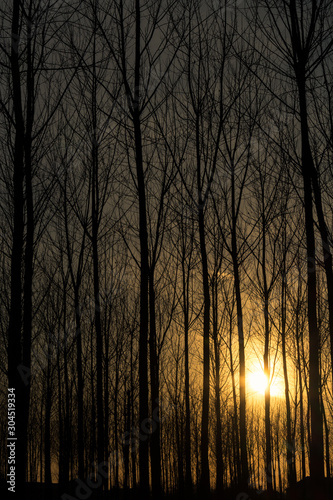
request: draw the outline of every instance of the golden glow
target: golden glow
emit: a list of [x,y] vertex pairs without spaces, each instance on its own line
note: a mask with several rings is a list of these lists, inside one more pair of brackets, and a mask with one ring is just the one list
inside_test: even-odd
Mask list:
[[262,371],[258,371],[249,374],[248,379],[250,387],[251,390],[258,393],[264,396],[267,385],[267,378],[263,371],[261,370]]
[[[249,371],[247,377],[248,384],[250,392],[255,394],[265,396],[265,391],[268,385],[268,380],[262,368],[258,364],[254,364]],[[270,395],[273,397],[284,397],[284,385],[282,377],[277,376],[273,375],[270,386]]]

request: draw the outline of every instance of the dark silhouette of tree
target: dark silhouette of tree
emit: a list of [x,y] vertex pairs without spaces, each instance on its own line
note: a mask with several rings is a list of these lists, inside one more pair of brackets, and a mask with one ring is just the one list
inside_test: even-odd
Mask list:
[[[27,423],[25,415],[29,413],[29,394],[30,382],[29,378],[30,362],[30,351],[25,350],[30,346],[31,332],[23,331],[30,336],[23,343],[25,349],[24,354],[18,346],[22,346],[22,312],[23,308],[22,295],[23,286],[22,281],[22,260],[24,252],[24,164],[25,126],[22,99],[22,86],[19,59],[20,26],[22,17],[20,2],[16,1],[13,5],[11,28],[12,37],[11,42],[11,53],[10,58],[13,93],[13,105],[15,117],[15,135],[13,177],[13,199],[14,212],[13,235],[11,258],[11,293],[8,335],[8,379],[9,387],[15,389],[17,414],[16,433],[18,440],[16,451],[18,460],[16,470],[17,490],[19,494],[23,494],[23,485],[25,478],[27,438]],[[26,385],[18,370],[23,365],[23,356],[28,365],[25,365]]]
[[10,98],[13,108],[13,116],[6,101],[1,101],[2,108],[11,124],[9,131],[8,144],[11,145],[12,126],[14,130],[13,159],[13,234],[11,258],[11,301],[8,331],[8,365],[9,385],[17,389],[17,432],[18,436],[17,455],[17,470],[18,492],[22,488],[26,470],[27,442],[27,430],[29,414],[31,358],[31,349],[33,321],[33,294],[34,256],[36,252],[36,241],[40,234],[41,216],[38,220],[41,208],[47,205],[47,198],[50,194],[46,189],[39,198],[39,191],[35,192],[36,164],[45,155],[46,145],[40,146],[40,141],[46,127],[50,123],[59,104],[63,90],[55,101],[51,103],[47,113],[36,111],[38,100],[42,95],[38,87],[38,80],[48,59],[49,53],[43,50],[43,46],[49,39],[49,31],[52,14],[44,13],[45,30],[40,34],[36,32],[35,23],[39,15],[39,8],[30,2],[23,6],[20,2],[14,2],[11,14],[11,42],[9,52],[3,43],[0,47],[7,58],[4,67],[10,70],[11,85]]
[[213,181],[218,162],[220,142],[225,115],[223,111],[223,79],[226,56],[229,47],[225,42],[225,26],[218,25],[216,32],[222,52],[217,62],[210,61],[209,57],[211,46],[211,39],[207,35],[214,25],[215,17],[211,17],[201,10],[201,6],[194,3],[189,10],[189,33],[185,43],[187,56],[185,61],[186,69],[187,87],[189,94],[188,117],[193,123],[193,154],[191,150],[195,166],[196,196],[189,191],[184,175],[185,186],[192,201],[192,209],[197,212],[198,233],[202,271],[203,313],[203,384],[202,407],[201,436],[201,474],[200,485],[202,492],[208,492],[210,488],[209,447],[209,417],[210,395],[210,341],[211,297],[209,279],[209,261],[207,244],[205,215]]
[[[170,10],[169,5],[164,6],[161,2],[142,5],[140,1],[136,1],[134,10],[124,2],[120,1],[115,7],[115,16],[118,32],[112,44],[103,25],[99,25],[107,44],[119,74],[121,89],[126,93],[122,107],[124,129],[127,135],[131,126],[130,146],[134,154],[136,172],[134,177],[131,169],[131,175],[136,187],[138,200],[140,257],[138,261],[140,269],[140,330],[139,353],[139,417],[140,425],[148,426],[150,409],[158,415],[159,409],[159,374],[158,355],[160,347],[157,341],[155,295],[155,269],[164,233],[159,234],[165,223],[164,199],[169,188],[172,177],[167,169],[161,182],[160,203],[153,217],[157,228],[154,241],[150,241],[149,221],[150,213],[150,201],[147,197],[149,192],[150,160],[147,154],[147,128],[150,120],[163,101],[164,96],[160,97],[162,90],[162,82],[171,66],[177,50],[176,46],[169,60],[163,61],[168,39],[171,35],[173,27],[168,18]],[[161,465],[159,419],[156,419],[156,429],[151,434],[150,442],[151,458],[151,479],[153,494],[157,496],[161,493]],[[147,436],[139,442],[140,488],[143,496],[147,494],[149,487],[149,442]],[[161,39],[156,48],[153,48],[153,41]]]
[[[291,254],[290,248],[294,238],[297,226],[294,228],[289,225],[287,216],[294,211],[290,203],[292,196],[291,188],[288,184],[286,176],[282,174],[282,188],[284,192],[281,198],[280,212],[281,214],[281,244],[279,250],[281,257],[281,264],[280,268],[281,280],[281,296],[280,323],[279,332],[281,336],[281,344],[283,368],[285,388],[286,416],[286,439],[287,474],[289,487],[293,486],[296,481],[295,442],[295,437],[292,428],[292,411],[291,404],[290,377],[288,373],[287,339],[288,327],[287,317],[288,311],[288,296],[289,290],[294,290],[295,285],[294,281],[296,273],[296,280],[299,279],[296,272],[290,280],[291,271],[296,264],[296,255]],[[300,398],[304,397],[300,394]]]
[[[323,440],[323,424],[320,400],[320,334],[318,326],[317,307],[317,288],[318,274],[316,262],[315,225],[313,210],[315,204],[321,238],[327,279],[328,299],[331,310],[332,278],[332,260],[328,237],[328,232],[324,216],[318,179],[318,173],[314,161],[313,149],[311,145],[311,134],[309,122],[308,86],[310,77],[315,74],[325,58],[329,58],[332,48],[332,42],[329,37],[330,29],[324,20],[329,18],[330,3],[324,2],[318,4],[315,0],[305,6],[293,0],[289,2],[275,2],[271,4],[265,3],[265,9],[268,15],[271,30],[277,35],[275,40],[261,23],[261,28],[269,40],[273,50],[277,48],[273,64],[276,70],[276,64],[278,60],[282,63],[280,73],[288,78],[295,87],[295,91],[297,98],[297,111],[300,123],[301,145],[301,153],[299,162],[303,184],[303,196],[307,249],[308,320],[310,357],[309,362],[310,371],[309,378],[309,399],[311,415],[310,470],[312,479],[316,481],[323,477],[324,473]],[[278,25],[281,21],[283,28]]]
[[[68,191],[67,186],[68,180],[65,173],[64,186],[64,193],[63,195],[66,250],[69,272],[74,295],[75,327],[76,357],[77,387],[78,426],[78,473],[80,478],[84,478],[84,436],[83,429],[84,407],[84,384],[82,362],[82,345],[81,308],[80,293],[83,275],[86,246],[86,235],[84,231],[82,232],[76,269],[74,268],[73,257],[74,250],[71,241],[69,224],[68,203]],[[87,221],[87,213],[86,218]]]

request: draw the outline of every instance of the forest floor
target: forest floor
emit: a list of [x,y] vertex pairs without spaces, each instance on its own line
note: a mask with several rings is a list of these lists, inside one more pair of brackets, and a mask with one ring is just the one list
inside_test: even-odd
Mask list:
[[[180,493],[166,494],[160,500],[270,500],[333,500],[332,480],[324,482],[322,486],[310,484],[309,477],[305,481],[298,482],[293,489],[285,494],[281,494],[276,492],[270,493],[263,490],[248,489],[244,491],[240,488],[228,488],[218,495],[215,491],[205,495]],[[9,492],[6,483],[1,481],[0,488],[0,492],[1,500],[9,499],[28,500],[154,500],[151,497],[143,499],[137,491],[129,490],[126,491],[121,489],[109,491],[102,496],[96,490],[87,488],[77,489],[77,485],[75,481],[67,488],[62,487],[58,484],[53,484],[47,487],[45,483],[27,483],[22,498]]]
[[[8,486],[5,481],[1,481],[0,486],[0,494],[1,500],[10,499],[27,500],[153,500],[152,496],[148,498],[142,498],[138,491],[117,489],[106,492],[103,496],[93,489],[86,488],[77,489],[77,485],[75,481],[67,488],[58,484],[47,485],[43,483],[26,483],[22,499],[18,494],[14,494],[8,491]],[[265,491],[250,490],[244,491],[240,488],[230,488],[219,494],[212,492],[208,495],[200,495],[196,493],[191,494],[187,494],[183,492],[162,495],[161,500],[260,500],[286,500],[287,496],[276,493],[270,495]]]

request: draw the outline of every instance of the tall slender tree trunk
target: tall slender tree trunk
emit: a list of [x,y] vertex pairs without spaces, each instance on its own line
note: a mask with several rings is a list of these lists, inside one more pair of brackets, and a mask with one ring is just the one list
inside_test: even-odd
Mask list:
[[[303,181],[303,195],[305,215],[305,221],[307,256],[307,286],[309,342],[309,401],[311,422],[310,451],[310,474],[314,484],[324,477],[323,427],[322,413],[320,399],[320,334],[318,326],[317,313],[316,253],[315,242],[312,193],[312,184],[316,187],[315,169],[309,139],[308,112],[306,94],[307,68],[310,55],[308,44],[309,40],[314,36],[315,17],[313,17],[305,43],[300,31],[296,0],[291,0],[289,6],[292,44],[295,76],[298,92],[299,109],[301,126],[301,165]],[[317,16],[317,4],[313,1],[312,8],[312,15]],[[320,219],[320,205],[317,191],[317,201],[318,215]],[[331,263],[327,254],[326,266]],[[330,248],[326,246],[324,253]]]
[[269,294],[267,288],[267,284],[265,268],[265,252],[263,249],[263,263],[264,285],[264,316],[265,332],[264,365],[264,371],[267,381],[265,389],[265,435],[266,457],[265,455],[266,463],[266,472],[267,490],[272,492],[272,482],[273,478],[272,463],[272,449],[271,432],[270,409],[271,398],[270,397],[270,375],[269,352],[270,335],[269,316]]
[[296,481],[295,459],[294,446],[294,442],[292,438],[291,421],[291,410],[289,390],[289,383],[287,363],[286,344],[286,285],[285,262],[283,266],[281,304],[281,336],[282,352],[283,368],[285,388],[286,416],[286,425],[287,441],[286,443],[287,451],[286,455],[287,459],[287,468],[288,484],[290,488]]
[[201,194],[199,189],[199,229],[200,245],[202,269],[203,290],[204,298],[204,318],[203,347],[203,388],[202,411],[201,438],[201,471],[200,486],[203,492],[209,492],[210,486],[210,481],[209,460],[208,456],[209,452],[209,386],[210,362],[210,348],[209,344],[210,324],[210,298],[208,272],[208,263],[206,247],[203,206],[201,198]]
[[189,274],[186,275],[185,266],[185,260],[183,257],[182,262],[183,297],[184,325],[184,336],[185,364],[184,368],[185,372],[185,409],[186,413],[185,428],[185,483],[186,491],[189,495],[192,490],[191,454],[191,426],[190,403],[190,386],[189,363],[189,305],[188,301],[189,293]]
[[[108,458],[110,449],[109,442],[109,340],[105,336],[105,345],[104,368],[104,456],[105,460],[108,464]],[[109,478],[110,470],[109,465],[104,465],[106,466],[107,477],[105,481],[107,490],[109,487]]]
[[81,314],[79,298],[79,292],[81,284],[81,280],[82,262],[85,245],[85,235],[83,235],[82,243],[80,253],[76,279],[74,274],[69,237],[69,227],[67,207],[67,190],[66,179],[65,179],[64,202],[64,218],[66,238],[67,256],[72,285],[74,289],[75,326],[76,330],[75,334],[76,342],[76,360],[77,382],[77,389],[78,425],[77,438],[78,460],[78,472],[79,478],[84,479],[84,444],[83,421],[83,398],[84,388],[82,364],[82,349],[81,326]]
[[[148,399],[149,395],[148,386],[148,275],[149,271],[148,254],[148,242],[145,193],[144,176],[142,158],[142,147],[140,122],[138,113],[136,111],[134,120],[135,128],[136,157],[139,199],[140,237],[140,250],[141,254],[140,265],[140,329],[139,352],[139,414],[140,426],[148,417]],[[140,488],[143,494],[147,494],[149,487],[149,456],[148,443],[147,439],[141,439],[139,445],[139,459],[140,481]]]
[[[148,338],[149,316],[148,312],[149,288],[148,275],[149,277],[149,265],[148,242],[145,182],[143,163],[143,153],[140,114],[140,86],[141,82],[140,78],[141,56],[141,15],[140,0],[136,0],[135,4],[136,12],[135,41],[135,85],[134,96],[132,104],[132,116],[134,129],[135,151],[137,182],[139,205],[139,229],[140,251],[140,322],[139,345],[139,426],[149,418],[148,360]],[[146,498],[149,490],[149,449],[147,437],[145,436],[139,443],[139,459],[140,491],[142,498]]]
[[40,477],[40,482],[43,482],[44,459],[44,442],[43,421],[44,423],[43,414],[44,406],[42,403],[40,406],[40,413],[39,417],[40,423],[40,430],[41,428],[40,437],[39,456],[40,470],[39,479]]
[[[57,371],[58,393],[58,427],[59,439],[58,456],[59,484],[62,485],[64,484],[64,457],[65,443],[64,434],[65,428],[63,415],[64,413],[62,410],[63,398],[62,381],[61,374],[60,357],[60,353],[58,349],[57,358]],[[29,481],[32,481],[31,477]]]
[[243,317],[239,272],[237,257],[234,255],[233,259],[234,267],[234,273],[235,289],[237,313],[238,336],[239,354],[239,381],[240,401],[239,410],[240,432],[241,467],[241,482],[243,486],[247,485],[248,477],[247,439],[246,416],[246,393],[245,370],[245,348],[243,324]]
[[216,438],[215,442],[216,448],[216,489],[218,494],[221,494],[223,487],[223,475],[224,469],[222,447],[222,434],[221,411],[220,382],[220,354],[218,338],[218,292],[217,281],[212,284],[214,289],[212,294],[213,300],[213,306],[212,310],[213,320],[213,334],[214,346],[215,368],[215,402],[216,424]]
[[52,481],[51,472],[51,411],[52,405],[51,376],[50,347],[49,345],[48,352],[47,374],[46,381],[45,408],[45,426],[44,449],[44,465],[45,469],[46,497],[50,494],[49,488]]
[[[271,427],[270,410],[271,401],[270,394],[270,360],[269,356],[270,344],[269,304],[269,292],[266,269],[266,230],[267,220],[264,212],[265,208],[265,200],[264,187],[262,189],[261,195],[262,209],[262,271],[263,287],[264,309],[264,373],[266,378],[265,397],[265,468],[267,487],[268,492],[271,492],[273,488],[272,451]],[[264,182],[261,177],[261,184],[264,186]]]
[[[100,203],[99,194],[99,154],[97,134],[97,89],[96,58],[97,12],[96,1],[93,8],[94,14],[93,62],[92,69],[92,135],[91,164],[92,168],[91,177],[91,193],[92,197],[91,210],[92,229],[91,236],[92,249],[93,271],[94,309],[94,316],[96,339],[96,364],[97,386],[96,390],[97,402],[97,448],[98,464],[104,463],[104,449],[105,445],[104,426],[103,376],[103,342],[101,318],[100,293],[99,264],[98,240],[99,236]],[[103,480],[104,485],[106,480]]]
[[[99,267],[98,240],[99,218],[98,172],[98,147],[96,137],[94,132],[92,152],[92,241],[92,247],[94,294],[94,300],[95,312],[94,317],[95,321],[96,343],[96,363],[97,385],[96,391],[97,399],[97,445],[98,463],[104,462],[104,436],[103,381],[103,343],[101,319],[100,296]],[[96,122],[94,129],[96,132]]]
[[131,460],[132,472],[132,484],[134,491],[137,486],[137,481],[136,464],[137,460],[136,451],[136,438],[133,432],[135,419],[134,414],[134,378],[133,374],[134,370],[133,361],[133,332],[130,339],[130,359],[131,363],[130,368],[130,403],[131,413],[130,417],[131,421],[130,432]]
[[[321,238],[323,256],[324,266],[326,277],[328,298],[329,326],[331,357],[331,363],[333,367],[333,281],[332,258],[332,254],[329,233],[325,219],[322,203],[321,190],[319,183],[318,174],[314,165],[313,164],[312,173],[312,184],[315,204]],[[333,369],[331,374],[332,378],[332,387],[333,385]]]
[[237,395],[236,386],[234,365],[232,347],[232,339],[233,325],[232,327],[233,319],[231,314],[230,318],[229,329],[229,347],[230,365],[232,388],[232,393],[234,410],[234,414],[232,420],[232,432],[233,440],[235,443],[235,453],[236,479],[239,483],[241,481],[242,473],[242,466],[240,458],[240,450],[239,427],[238,410]]
[[[303,398],[303,384],[302,379],[301,354],[300,341],[301,329],[300,320],[301,282],[301,274],[299,269],[299,276],[297,290],[297,297],[295,317],[296,331],[295,330],[296,338],[297,367],[298,373],[299,382],[300,412],[300,432],[301,454],[301,479],[305,479],[306,475],[305,447],[305,441],[304,424],[302,420],[304,415]],[[299,268],[299,262],[298,265]]]
[[319,361],[320,355],[320,335],[317,318],[317,309],[316,258],[314,228],[311,181],[311,173],[314,168],[311,150],[309,140],[306,97],[304,69],[300,68],[298,72],[298,76],[297,81],[298,85],[301,122],[302,152],[302,171],[304,190],[305,226],[306,230],[307,252],[307,272],[308,294],[308,316],[309,338],[309,398],[311,421],[310,462],[310,472],[311,478],[315,481],[320,480],[324,475],[323,436],[323,424],[320,400],[320,365]]
[[330,431],[326,416],[326,413],[323,401],[322,389],[321,391],[321,395],[320,393],[323,416],[323,418],[325,433],[325,449],[326,455],[325,457],[326,475],[327,478],[330,478],[330,446],[329,437]]
[[177,452],[174,456],[175,464],[175,471],[177,470],[177,489],[182,495],[184,492],[184,482],[183,451],[181,435],[182,433],[182,421],[180,411],[180,400],[178,388],[179,388],[179,364],[180,366],[179,345],[180,343],[178,339],[178,351],[176,360],[175,375],[175,399],[174,403],[175,409],[175,426],[176,448]]
[[81,326],[81,314],[79,302],[79,294],[78,287],[76,285],[74,295],[76,330],[76,359],[77,381],[77,394],[78,416],[78,432],[77,436],[78,458],[78,472],[79,478],[84,479],[84,435],[83,428],[84,430],[83,421],[83,398],[84,388],[82,364],[82,349]]
[[69,385],[68,362],[68,356],[67,352],[68,347],[67,338],[66,313],[67,309],[66,304],[66,290],[64,286],[64,334],[65,338],[64,349],[64,368],[63,368],[65,388],[65,398],[64,437],[64,441],[65,443],[63,451],[63,463],[64,467],[63,472],[63,481],[66,485],[69,481],[69,470],[70,452],[72,444],[72,440],[70,410],[70,400]]
[[232,218],[231,250],[234,276],[234,280],[236,304],[238,335],[239,357],[239,391],[240,397],[239,414],[239,418],[241,462],[241,473],[240,482],[244,488],[247,486],[249,475],[247,449],[246,405],[245,352],[245,346],[243,320],[243,315],[242,300],[240,286],[240,277],[238,257],[237,234],[236,196],[235,193],[235,176],[233,171],[231,181],[232,198],[231,202]]
[[[237,246],[235,220],[235,215],[232,233],[232,256],[234,276],[235,291],[237,315],[238,336],[239,356],[239,386],[240,400],[239,411],[241,464],[241,482],[244,487],[246,486],[249,478],[248,468],[247,445],[246,411],[246,393],[245,370],[245,348],[243,322],[243,315],[241,294],[240,287],[239,267],[237,253]],[[233,207],[233,213],[234,211],[234,203],[232,203]]]
[[89,456],[90,464],[94,463],[96,459],[96,407],[95,400],[96,402],[95,396],[96,392],[95,391],[96,387],[95,386],[95,359],[94,355],[95,351],[94,346],[94,333],[92,328],[90,340],[90,380],[91,402],[91,427],[90,452]]
[[127,491],[130,485],[129,468],[130,460],[129,462],[130,440],[130,422],[131,418],[130,399],[130,392],[127,388],[125,382],[125,388],[124,409],[124,436],[123,445],[124,467],[124,486]]
[[[24,145],[25,169],[25,186],[26,208],[26,236],[24,260],[24,286],[23,290],[24,296],[23,325],[23,365],[30,368],[31,364],[32,315],[32,303],[33,263],[34,241],[34,212],[33,199],[32,176],[32,132],[34,117],[34,80],[33,57],[33,43],[31,29],[31,3],[28,10],[27,29],[27,69],[26,92],[26,125]],[[27,446],[27,432],[29,416],[30,400],[30,383],[25,385],[23,401],[22,402],[24,406],[23,417],[24,439],[23,446],[26,454]]]
[[218,351],[218,347],[216,342],[214,342],[215,358],[216,367],[215,382],[215,401],[216,423],[216,476],[217,474],[216,483],[216,489],[218,493],[222,492],[224,484],[223,478],[224,470],[224,465],[222,449],[222,434],[221,411],[220,384],[220,356]]
[[[116,371],[115,380],[114,403],[114,447],[117,454],[118,452],[119,445],[118,434],[118,404],[119,382],[119,366],[118,351],[116,354]],[[118,489],[119,487],[119,463],[116,459],[115,468],[115,488]]]
[[[26,464],[26,414],[29,408],[25,408],[27,388],[30,384],[30,364],[27,366],[23,365],[21,346],[22,346],[22,268],[24,221],[24,197],[23,193],[25,128],[23,114],[21,90],[21,80],[19,64],[20,16],[20,0],[14,0],[12,13],[11,66],[12,94],[15,123],[15,132],[13,160],[14,164],[13,181],[13,210],[14,214],[12,247],[11,252],[10,310],[9,315],[8,338],[8,387],[15,389],[16,411],[16,486],[17,496],[23,495],[24,487]],[[26,375],[23,380],[22,374]]]
[[160,439],[160,428],[159,405],[159,366],[157,349],[156,334],[155,300],[154,279],[154,268],[152,264],[150,269],[149,278],[149,310],[150,318],[149,341],[150,367],[151,401],[151,413],[153,417],[153,427],[150,439],[151,455],[151,464],[152,488],[153,498],[159,499],[162,493],[161,488],[161,462]]

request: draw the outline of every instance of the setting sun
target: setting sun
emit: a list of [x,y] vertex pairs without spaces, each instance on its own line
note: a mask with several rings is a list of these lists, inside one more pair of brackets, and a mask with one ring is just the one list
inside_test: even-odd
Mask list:
[[[256,367],[248,373],[248,377],[247,377],[250,390],[255,394],[264,396],[265,392],[268,382],[266,375],[261,367],[258,368]],[[270,388],[270,392],[271,396],[276,397],[283,397],[284,392],[284,388],[283,381],[280,377],[273,376],[273,380],[271,382]]]
[[248,377],[250,388],[254,391],[264,396],[267,385],[267,378],[263,371],[257,371],[253,373],[250,373]]

